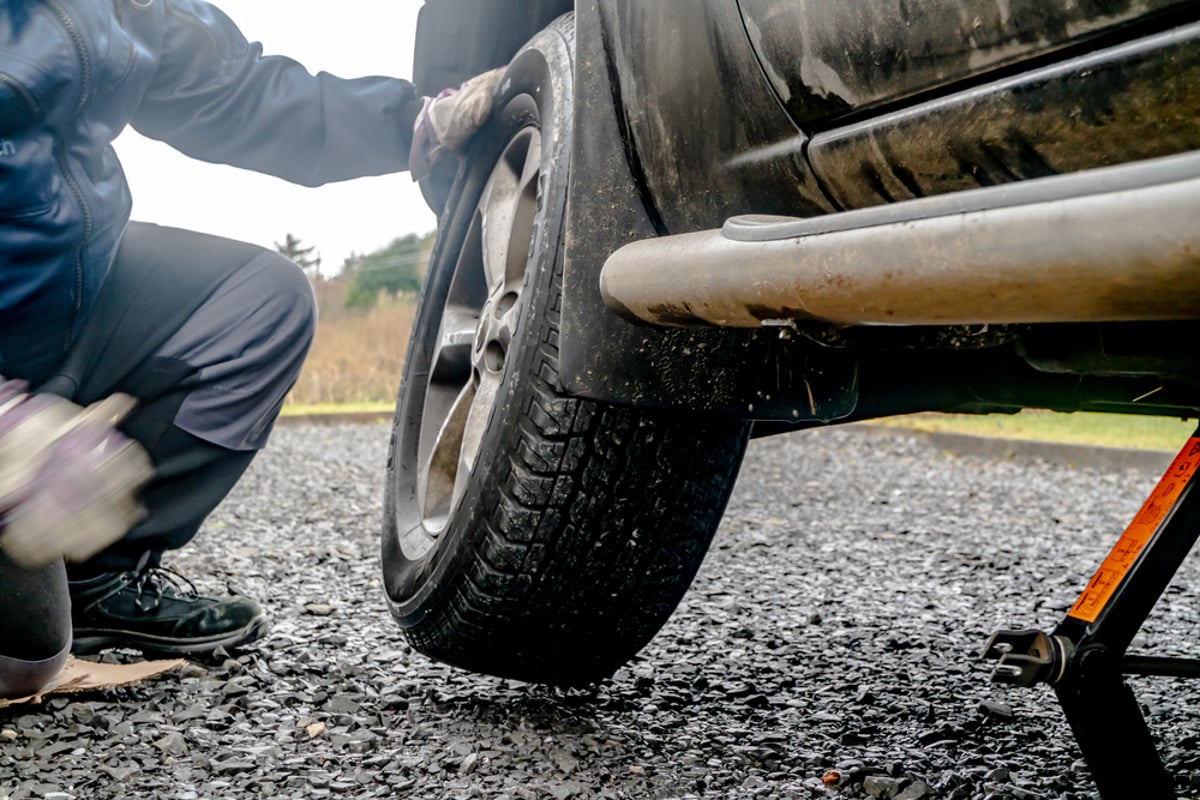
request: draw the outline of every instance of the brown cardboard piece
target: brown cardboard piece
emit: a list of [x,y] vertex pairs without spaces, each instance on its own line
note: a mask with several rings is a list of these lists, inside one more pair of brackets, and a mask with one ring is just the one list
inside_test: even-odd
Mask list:
[[40,703],[47,697],[59,694],[73,694],[134,685],[181,668],[187,663],[182,659],[137,662],[129,664],[113,664],[93,662],[69,657],[67,663],[50,685],[37,694],[22,698],[8,699],[0,698],[0,708],[23,704]]

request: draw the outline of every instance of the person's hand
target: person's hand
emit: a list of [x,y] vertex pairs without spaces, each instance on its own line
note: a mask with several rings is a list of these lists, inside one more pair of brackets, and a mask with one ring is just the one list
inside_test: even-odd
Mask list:
[[145,514],[137,494],[154,472],[149,458],[140,445],[117,431],[114,426],[136,405],[134,399],[119,393],[86,408],[50,394],[29,394],[23,380],[0,381],[0,545],[14,561],[34,568],[60,559],[83,561],[124,536]]
[[409,168],[414,180],[420,180],[429,175],[435,163],[446,154],[458,152],[484,124],[491,113],[494,94],[506,68],[499,68],[472,78],[456,89],[446,89],[433,98],[424,98],[424,106],[415,123],[412,147],[409,158]]

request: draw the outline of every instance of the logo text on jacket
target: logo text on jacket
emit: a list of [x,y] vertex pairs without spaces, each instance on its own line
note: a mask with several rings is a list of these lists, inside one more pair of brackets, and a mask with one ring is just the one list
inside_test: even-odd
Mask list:
[[16,155],[16,147],[13,141],[8,139],[0,139],[0,157],[10,157]]

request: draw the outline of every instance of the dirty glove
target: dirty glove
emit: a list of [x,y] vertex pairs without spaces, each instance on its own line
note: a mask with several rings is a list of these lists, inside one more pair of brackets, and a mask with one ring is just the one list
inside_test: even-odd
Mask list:
[[30,394],[23,380],[0,381],[0,545],[14,561],[33,568],[60,559],[83,561],[124,536],[145,514],[136,494],[153,474],[151,461],[140,445],[113,428],[135,405],[134,399],[119,393],[85,408],[51,394]]
[[506,68],[500,68],[479,75],[462,84],[458,89],[446,89],[433,98],[423,98],[424,105],[415,122],[412,147],[409,158],[409,169],[414,180],[421,180],[430,174],[435,163],[448,152],[458,152],[482,126],[491,113],[494,94]]

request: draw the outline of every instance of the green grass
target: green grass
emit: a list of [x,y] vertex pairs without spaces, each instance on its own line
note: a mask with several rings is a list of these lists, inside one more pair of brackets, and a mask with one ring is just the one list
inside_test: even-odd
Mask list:
[[[874,420],[870,423],[930,432],[947,432],[1004,438],[1176,452],[1196,427],[1195,421],[1118,414],[1080,413],[1068,414],[1031,410],[1011,415],[1002,414],[988,415],[918,414]],[[391,414],[395,403],[385,402],[364,403],[349,403],[291,404],[283,406],[282,416],[302,416],[328,414]]]
[[1031,410],[1012,415],[976,415],[920,414],[896,417],[875,421],[876,423],[922,431],[948,432],[1015,439],[1152,450],[1177,451],[1196,429],[1196,422],[1167,418],[1081,412],[1070,414]]

